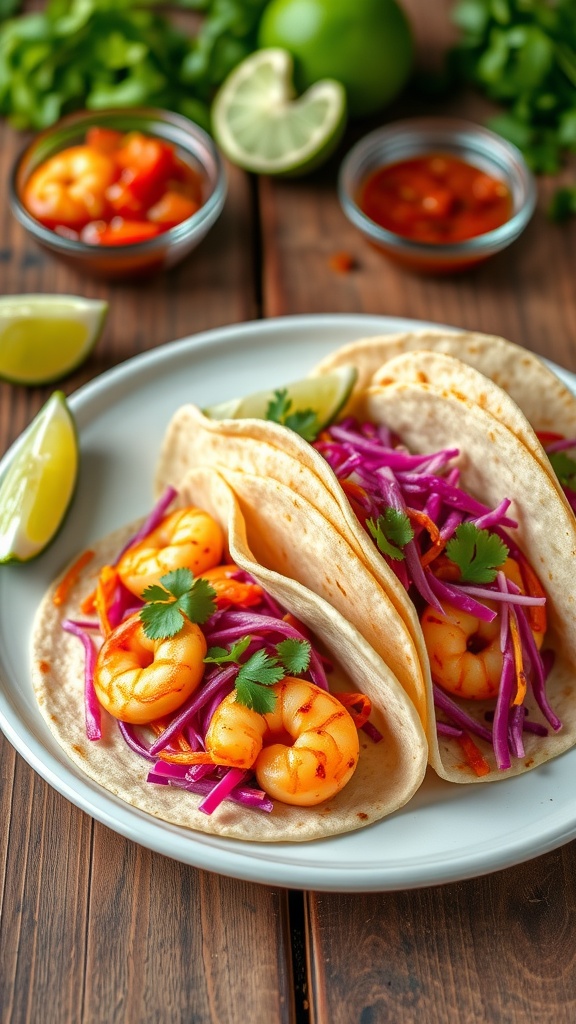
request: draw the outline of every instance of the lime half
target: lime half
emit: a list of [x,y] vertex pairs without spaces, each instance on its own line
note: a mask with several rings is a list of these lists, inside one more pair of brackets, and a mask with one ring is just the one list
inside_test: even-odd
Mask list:
[[50,542],[60,527],[72,498],[78,473],[79,453],[75,425],[63,392],[55,392],[43,407],[23,435],[14,456],[0,485],[0,563],[12,561],[27,561],[39,554]]
[[25,385],[42,385],[63,378],[85,360],[96,343],[104,325],[108,307],[107,302],[71,296],[25,295],[0,297],[0,377],[10,382]]
[[240,63],[227,78],[215,98],[212,108],[212,121],[215,138],[225,155],[234,163],[250,171],[265,174],[290,174],[303,173],[317,165],[332,152],[342,134],[346,119],[346,96],[344,88],[339,82],[327,79],[316,83],[297,99],[292,83],[293,61],[288,51],[273,48],[257,51]]
[[316,415],[317,433],[328,426],[337,416],[348,401],[357,378],[356,367],[344,365],[321,377],[308,377],[275,390],[261,391],[243,398],[234,399],[203,409],[204,415],[214,420],[251,418],[266,419],[269,406],[275,399],[279,391],[286,392],[286,399],[290,404],[290,414],[306,412],[312,410]]

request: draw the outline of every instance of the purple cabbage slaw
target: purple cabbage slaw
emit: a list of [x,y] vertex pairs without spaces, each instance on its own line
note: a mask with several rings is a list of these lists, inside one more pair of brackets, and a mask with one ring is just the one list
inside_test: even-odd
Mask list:
[[[226,798],[249,808],[271,813],[274,804],[266,793],[253,785],[253,773],[220,765],[183,765],[158,759],[159,752],[176,753],[182,751],[177,739],[182,736],[193,752],[205,751],[205,738],[213,713],[225,697],[233,691],[238,664],[208,664],[201,684],[182,706],[176,710],[164,731],[150,744],[141,735],[139,727],[117,720],[118,729],[130,750],[153,764],[146,781],[160,785],[169,785],[202,795],[199,809],[210,815]],[[285,618],[287,610],[263,590],[259,604],[246,609],[231,607],[217,609],[202,627],[208,648],[215,646],[227,647],[249,634],[253,639],[244,653],[244,661],[261,648],[273,656],[277,642],[288,639],[305,640],[303,634]],[[101,630],[97,620],[66,619],[61,627],[81,640],[85,650],[84,694],[86,734],[91,741],[101,740],[101,708],[94,688],[93,677],[98,649],[91,634]],[[140,529],[123,547],[113,564],[117,565],[124,552],[141,541],[157,527],[178,492],[171,486],[164,493]],[[145,603],[133,596],[118,578],[108,615],[113,629]],[[311,644],[309,669],[299,676],[328,691],[327,671],[332,666]],[[375,742],[382,740],[382,735],[372,723],[367,722],[360,727]],[[238,569],[233,578],[245,583],[260,585],[248,572]]]
[[[493,621],[497,614],[483,602],[497,602],[501,614],[500,643],[502,666],[498,698],[490,727],[482,724],[466,709],[475,702],[454,700],[442,690],[438,680],[433,680],[434,704],[447,721],[438,723],[438,735],[455,737],[470,733],[492,745],[498,770],[504,771],[511,767],[511,757],[523,758],[523,731],[546,736],[548,728],[528,720],[525,704],[515,704],[516,677],[510,621],[513,615],[520,636],[523,665],[533,697],[544,718],[555,731],[562,726],[547,700],[546,680],[553,662],[552,652],[539,653],[528,620],[529,608],[546,603],[544,598],[520,594],[518,587],[500,571],[494,583],[467,585],[439,579],[432,570],[432,565],[422,565],[422,557],[432,544],[424,527],[418,525],[413,518],[414,537],[404,547],[404,561],[382,556],[419,607],[423,603],[443,613],[442,603],[447,603],[484,621]],[[369,536],[367,519],[377,520],[390,507],[405,512],[425,513],[438,529],[441,542],[447,543],[462,522],[497,533],[508,547],[512,558],[523,558],[509,534],[518,524],[507,515],[511,500],[506,498],[493,510],[459,488],[459,468],[452,463],[460,453],[458,448],[446,449],[429,454],[412,454],[399,444],[387,427],[358,422],[350,417],[324,431],[313,445],[330,465],[339,480],[352,484],[351,505]]]

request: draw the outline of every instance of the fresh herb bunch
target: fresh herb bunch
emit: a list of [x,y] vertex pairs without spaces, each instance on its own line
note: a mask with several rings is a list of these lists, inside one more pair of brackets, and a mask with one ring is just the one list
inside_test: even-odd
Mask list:
[[548,173],[557,172],[565,152],[576,152],[576,0],[459,0],[453,11],[453,19],[462,32],[461,40],[451,56],[458,77],[476,84],[492,99],[504,105],[506,110],[491,120],[490,126],[519,147],[534,171]]
[[[65,113],[83,107],[94,110],[148,105],[163,107],[183,114],[209,128],[209,106],[215,90],[234,66],[255,48],[258,22],[266,0],[173,0],[172,5],[200,11],[204,16],[196,35],[184,35],[150,0],[50,0],[43,11],[14,17],[0,24],[0,110],[17,129],[44,129]],[[9,0],[0,0],[6,13],[11,13],[18,7]]]

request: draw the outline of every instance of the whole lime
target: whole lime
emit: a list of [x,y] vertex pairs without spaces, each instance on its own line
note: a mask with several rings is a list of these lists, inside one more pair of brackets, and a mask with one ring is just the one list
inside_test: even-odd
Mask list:
[[278,47],[288,50],[295,59],[297,87],[303,91],[317,81],[327,78],[338,79],[346,89],[350,114],[367,115],[381,109],[396,96],[405,84],[411,71],[413,55],[413,40],[410,26],[406,16],[395,0],[271,0],[264,11],[259,30],[259,46],[264,47]]

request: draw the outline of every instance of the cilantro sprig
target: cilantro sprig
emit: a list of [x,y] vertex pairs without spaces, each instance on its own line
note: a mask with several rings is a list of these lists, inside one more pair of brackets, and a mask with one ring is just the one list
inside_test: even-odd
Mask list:
[[231,645],[229,649],[217,647],[209,649],[204,661],[213,664],[236,663],[239,667],[235,681],[236,701],[261,714],[265,714],[274,710],[277,696],[268,688],[281,681],[287,675],[298,675],[307,670],[310,660],[311,648],[308,641],[294,638],[282,641],[275,646],[274,653],[269,653],[262,648],[256,651],[244,662],[239,661],[254,638],[249,634]]
[[203,624],[216,609],[215,599],[216,593],[208,581],[200,577],[196,579],[189,568],[180,568],[161,577],[160,582],[147,588],[142,595],[146,603],[139,612],[145,633],[149,639],[158,639],[169,638],[175,635],[182,629],[185,616],[193,623]]
[[372,518],[367,520],[366,524],[380,551],[394,560],[401,561],[405,558],[403,547],[413,539],[414,533],[407,515],[402,511],[389,507],[376,521]]
[[320,426],[316,412],[311,408],[296,411],[292,411],[293,402],[288,396],[287,388],[274,391],[274,398],[269,402],[266,412],[265,418],[285,426],[297,433],[309,442],[313,442],[320,431]]
[[498,569],[503,565],[509,553],[508,547],[497,535],[485,529],[480,529],[473,523],[467,522],[459,525],[451,539],[446,546],[446,553],[449,559],[459,567],[462,581],[472,583],[486,583],[493,582],[496,577]]
[[552,467],[559,481],[563,486],[567,486],[576,491],[576,461],[562,451],[549,453],[549,459]]

